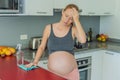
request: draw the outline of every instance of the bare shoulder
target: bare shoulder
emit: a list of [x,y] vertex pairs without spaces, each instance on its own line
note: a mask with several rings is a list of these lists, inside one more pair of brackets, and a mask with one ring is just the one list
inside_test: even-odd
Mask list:
[[51,30],[50,29],[51,24],[49,24],[45,26],[45,30],[47,31]]
[[56,26],[57,23],[52,23],[54,24],[49,24],[45,26],[44,32],[49,34],[51,30],[51,26]]
[[48,37],[49,37],[51,28],[51,24],[49,24],[45,26],[43,34],[44,38],[45,36]]
[[44,29],[44,33],[49,34],[50,32],[51,26],[50,28],[51,24],[47,24],[49,25],[46,25]]

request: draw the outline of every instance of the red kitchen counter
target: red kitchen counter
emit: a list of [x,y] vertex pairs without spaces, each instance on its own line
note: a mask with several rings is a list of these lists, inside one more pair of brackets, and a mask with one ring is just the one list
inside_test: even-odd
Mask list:
[[5,58],[0,57],[0,80],[67,80],[57,75],[46,70],[42,68],[38,68],[30,71],[25,71],[19,68],[16,63],[16,57],[15,56],[11,56],[7,57],[3,57]]

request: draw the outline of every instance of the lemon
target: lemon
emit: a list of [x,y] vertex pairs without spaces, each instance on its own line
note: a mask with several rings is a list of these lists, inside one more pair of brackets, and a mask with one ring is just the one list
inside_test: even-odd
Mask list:
[[8,48],[11,52],[13,55],[16,51],[15,48],[9,47]]
[[1,49],[0,52],[1,57],[4,57],[5,55],[5,51],[4,53]]
[[6,54],[2,51],[0,51],[0,53],[1,55]]
[[2,51],[5,52],[9,49],[6,48],[3,48]]
[[5,53],[5,55],[10,56],[12,54],[10,50],[7,50]]
[[9,56],[15,53],[16,51],[16,49],[12,47],[0,46],[0,55],[2,56],[6,56],[4,55]]

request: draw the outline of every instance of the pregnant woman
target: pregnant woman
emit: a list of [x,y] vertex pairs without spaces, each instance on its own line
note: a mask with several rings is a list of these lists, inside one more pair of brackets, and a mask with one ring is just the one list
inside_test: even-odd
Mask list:
[[37,65],[38,62],[40,58],[46,47],[47,46],[49,56],[48,59],[48,69],[52,72],[57,74],[60,75],[68,80],[79,80],[79,72],[77,68],[77,64],[75,59],[73,50],[74,48],[74,39],[77,38],[77,40],[81,43],[85,43],[86,41],[86,36],[84,31],[79,20],[79,11],[78,7],[74,4],[68,4],[62,11],[62,16],[60,21],[59,22],[47,25],[44,30],[41,44],[40,45],[38,50],[37,51],[35,58],[33,62],[25,66],[29,67],[33,65]]

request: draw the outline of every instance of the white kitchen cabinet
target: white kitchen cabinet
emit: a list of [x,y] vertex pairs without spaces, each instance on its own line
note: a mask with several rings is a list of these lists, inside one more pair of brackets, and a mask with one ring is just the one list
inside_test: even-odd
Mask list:
[[82,15],[87,15],[91,16],[91,15],[95,16],[106,15],[113,15],[114,14],[115,4],[115,0],[54,0],[54,8],[57,9],[63,9],[67,4],[72,3],[76,4],[80,9],[81,10],[83,11],[79,14]]
[[115,4],[115,0],[78,0],[80,1],[76,4],[79,4],[79,8],[83,9],[82,10],[81,16],[82,15],[97,15],[95,16],[104,15],[113,15],[114,14]]
[[82,9],[82,12],[79,14],[84,15],[95,15],[96,13],[96,9],[94,8],[97,8],[93,6],[95,6],[97,1],[95,0],[79,0],[78,5],[79,3],[79,8]]
[[47,70],[48,70],[47,64],[48,62],[48,60],[41,60],[38,62],[38,66],[39,66]]
[[77,4],[79,0],[54,0],[54,8],[57,9],[61,9],[65,8],[65,6],[71,3]]
[[49,16],[53,15],[53,0],[23,0],[23,14],[28,15],[44,15],[42,16],[48,15],[46,16],[50,15]]
[[108,51],[105,51],[103,57],[103,79],[101,80],[120,80],[120,53]]
[[102,56],[104,55],[101,55],[105,52],[102,50],[98,51],[96,51],[92,53],[92,64],[91,69],[92,67],[91,72],[91,80],[102,80]]
[[98,14],[103,15],[114,15],[115,11],[114,12],[115,8],[115,0],[98,0],[100,1],[96,0],[97,4],[98,3],[96,8],[99,8],[97,10]]
[[96,51],[91,54],[93,54],[92,57],[92,64],[91,69],[92,67],[91,72],[91,80],[120,80],[120,61],[119,63],[120,59],[120,53],[110,51],[104,50],[99,50],[101,51]]

